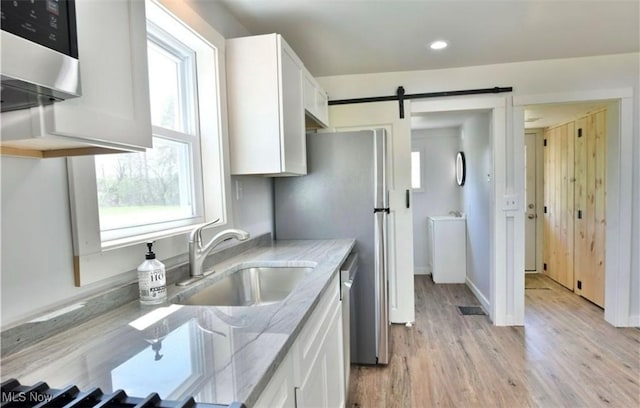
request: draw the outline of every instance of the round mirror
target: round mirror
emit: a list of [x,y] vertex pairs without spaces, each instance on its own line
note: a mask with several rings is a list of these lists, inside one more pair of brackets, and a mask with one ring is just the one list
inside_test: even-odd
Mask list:
[[460,151],[460,152],[457,153],[456,162],[456,176],[457,184],[460,186],[464,185],[466,176],[466,166],[464,153]]

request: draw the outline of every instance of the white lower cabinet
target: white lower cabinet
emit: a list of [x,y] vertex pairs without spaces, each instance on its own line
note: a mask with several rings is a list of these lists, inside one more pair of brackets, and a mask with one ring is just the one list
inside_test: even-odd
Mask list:
[[302,329],[294,344],[256,403],[256,407],[336,408],[345,406],[346,400],[344,380],[342,326],[342,307],[339,297],[338,275],[330,285],[330,290],[323,295],[312,315]]
[[301,367],[306,372],[296,393],[297,407],[345,407],[344,382],[344,374],[343,361],[341,311],[340,306],[338,302],[337,307],[333,308],[327,330],[323,335],[325,336],[320,349],[309,367]]
[[294,375],[293,368],[292,353],[288,353],[272,378],[254,406],[257,408],[274,408],[295,407],[295,386],[293,383]]

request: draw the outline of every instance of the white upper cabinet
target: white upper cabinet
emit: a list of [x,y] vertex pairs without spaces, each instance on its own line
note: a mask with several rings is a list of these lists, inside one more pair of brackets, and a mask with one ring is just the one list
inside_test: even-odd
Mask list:
[[303,80],[303,64],[279,34],[269,34],[228,40],[226,50],[227,90],[231,160],[231,172],[235,175],[257,174],[273,176],[280,175],[303,175],[307,173],[306,158],[306,145],[304,121]]
[[324,128],[328,127],[328,95],[320,86],[306,68],[303,68],[303,85],[304,105],[306,116],[306,121],[305,125],[307,129],[320,128]]
[[49,105],[22,110],[2,113],[2,154],[38,157],[53,157],[121,151],[141,151],[152,146],[152,138],[150,118],[147,60],[145,6],[144,1],[76,0],[76,5],[80,76],[82,96]]

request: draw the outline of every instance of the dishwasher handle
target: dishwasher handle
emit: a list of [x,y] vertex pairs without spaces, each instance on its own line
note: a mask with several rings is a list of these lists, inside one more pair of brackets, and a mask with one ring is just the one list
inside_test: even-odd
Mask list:
[[340,268],[340,273],[339,288],[340,300],[342,301],[344,297],[344,291],[350,289],[358,269],[358,254],[353,251],[347,258]]
[[358,270],[358,254],[354,252],[348,256],[346,260],[342,265],[340,269],[341,277],[341,282],[352,281],[354,278]]

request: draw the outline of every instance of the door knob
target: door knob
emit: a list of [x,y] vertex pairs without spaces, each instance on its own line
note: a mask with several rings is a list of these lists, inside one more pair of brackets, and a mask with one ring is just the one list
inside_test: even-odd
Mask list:
[[534,214],[528,214],[527,218],[530,219],[535,219],[536,217],[536,215]]

